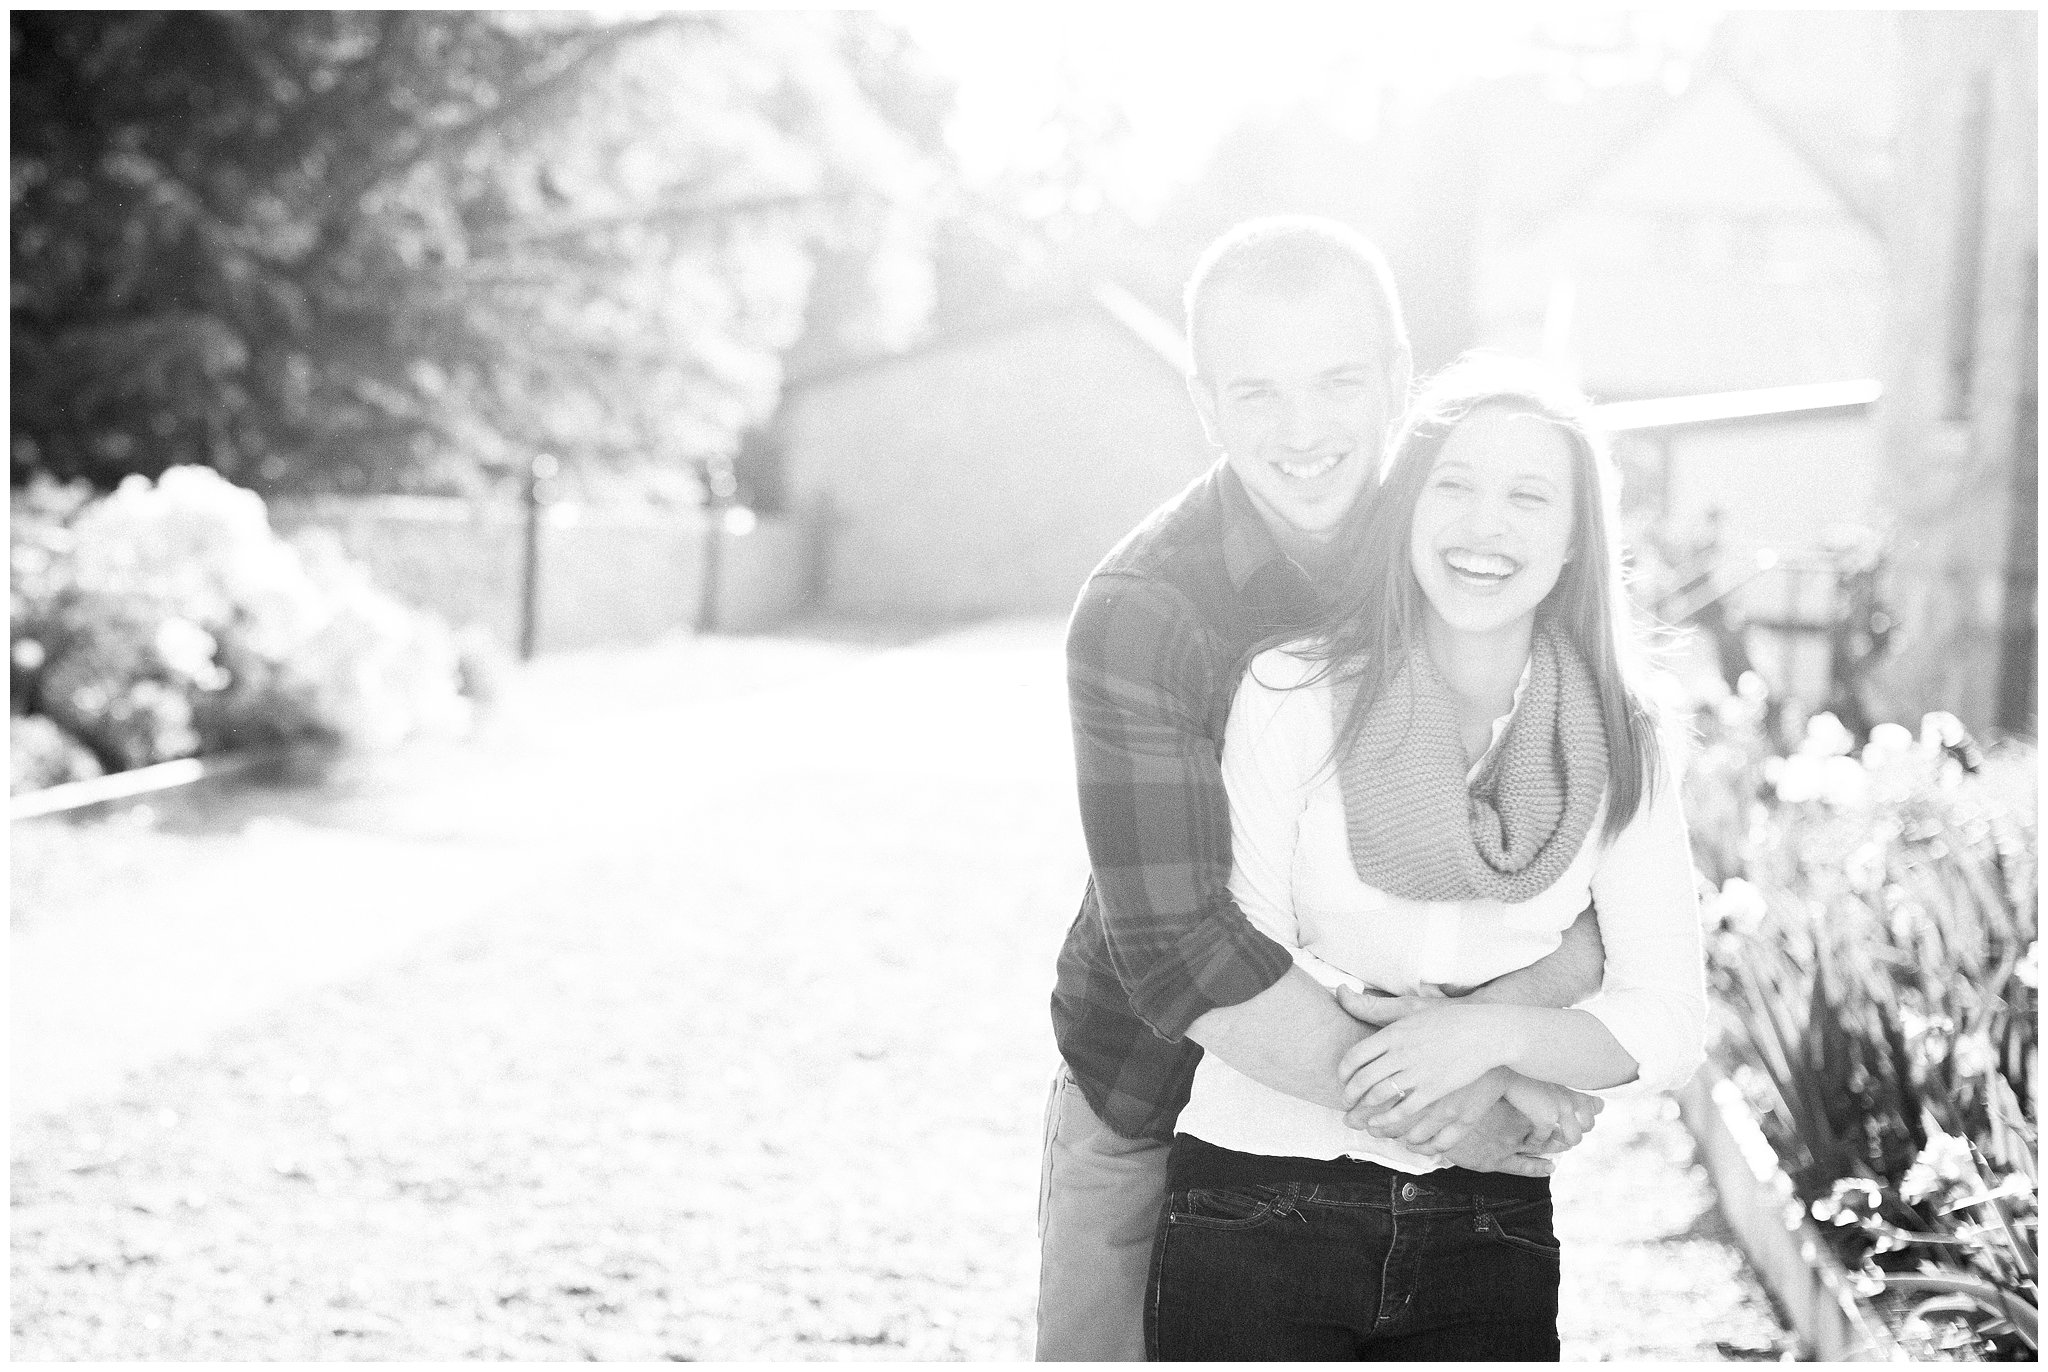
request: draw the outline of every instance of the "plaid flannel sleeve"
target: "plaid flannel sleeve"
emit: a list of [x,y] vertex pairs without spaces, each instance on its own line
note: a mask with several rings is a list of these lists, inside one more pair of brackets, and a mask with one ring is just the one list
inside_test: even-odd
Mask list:
[[1229,896],[1230,820],[1210,711],[1212,692],[1235,684],[1216,682],[1217,665],[1194,606],[1172,585],[1136,577],[1097,576],[1084,591],[1069,627],[1067,656],[1080,808],[1109,957],[1133,1009],[1161,1038],[1178,1042],[1195,1019],[1210,1009],[1244,1002],[1275,984],[1292,964],[1289,951],[1254,927]]

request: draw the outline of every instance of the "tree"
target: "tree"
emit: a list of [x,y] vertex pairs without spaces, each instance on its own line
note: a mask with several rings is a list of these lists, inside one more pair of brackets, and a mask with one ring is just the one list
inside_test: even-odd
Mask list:
[[13,471],[113,481],[197,461],[257,489],[463,489],[540,449],[626,468],[726,451],[777,395],[780,354],[798,335],[816,252],[848,227],[900,218],[920,193],[929,151],[895,108],[886,43],[856,52],[853,15],[696,12],[615,18],[529,12],[270,11],[12,14]]

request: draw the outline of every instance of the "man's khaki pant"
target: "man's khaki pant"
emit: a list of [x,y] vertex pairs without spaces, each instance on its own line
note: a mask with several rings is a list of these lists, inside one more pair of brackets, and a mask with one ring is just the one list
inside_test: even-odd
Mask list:
[[1121,1138],[1096,1115],[1064,1062],[1054,1077],[1046,1111],[1038,1220],[1041,1250],[1036,1353],[1037,1361],[1145,1361],[1142,1311],[1155,1232],[1165,1205],[1169,1145],[1154,1140]]

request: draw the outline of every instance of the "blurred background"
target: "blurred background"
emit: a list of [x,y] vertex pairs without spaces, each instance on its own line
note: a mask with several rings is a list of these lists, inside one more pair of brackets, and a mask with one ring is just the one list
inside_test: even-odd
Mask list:
[[[1759,1357],[1899,1346],[1917,1358],[2031,1351],[2037,522],[2037,20],[2030,11],[1375,9],[994,12],[904,7],[872,11],[19,13],[12,15],[11,645],[14,1355],[24,1357],[1024,1357],[1030,1346],[1035,1181],[1053,955],[1085,879],[1065,731],[1060,620],[1092,565],[1211,461],[1183,387],[1179,287],[1205,243],[1245,216],[1311,211],[1359,226],[1388,252],[1424,371],[1480,346],[1545,360],[1592,396],[1621,460],[1637,608],[1672,630],[1673,699],[1700,733],[1691,809],[1723,1016],[1710,1075],[1672,1109],[1611,1116],[1566,1167],[1567,1357]],[[1725,1175],[1714,1129],[1767,1139],[1809,1230],[1800,1298]]]

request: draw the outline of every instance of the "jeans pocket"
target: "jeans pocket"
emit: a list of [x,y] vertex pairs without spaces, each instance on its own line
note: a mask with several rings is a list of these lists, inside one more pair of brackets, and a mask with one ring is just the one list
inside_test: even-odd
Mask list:
[[1172,1192],[1167,1217],[1170,1224],[1216,1229],[1240,1230],[1253,1228],[1284,1212],[1287,1195],[1280,1190],[1268,1186],[1249,1185],[1235,1188],[1194,1188]]
[[1502,1245],[1555,1261],[1560,1258],[1561,1246],[1553,1231],[1551,1202],[1531,1201],[1512,1205],[1485,1205],[1475,1216],[1475,1227],[1479,1233]]

